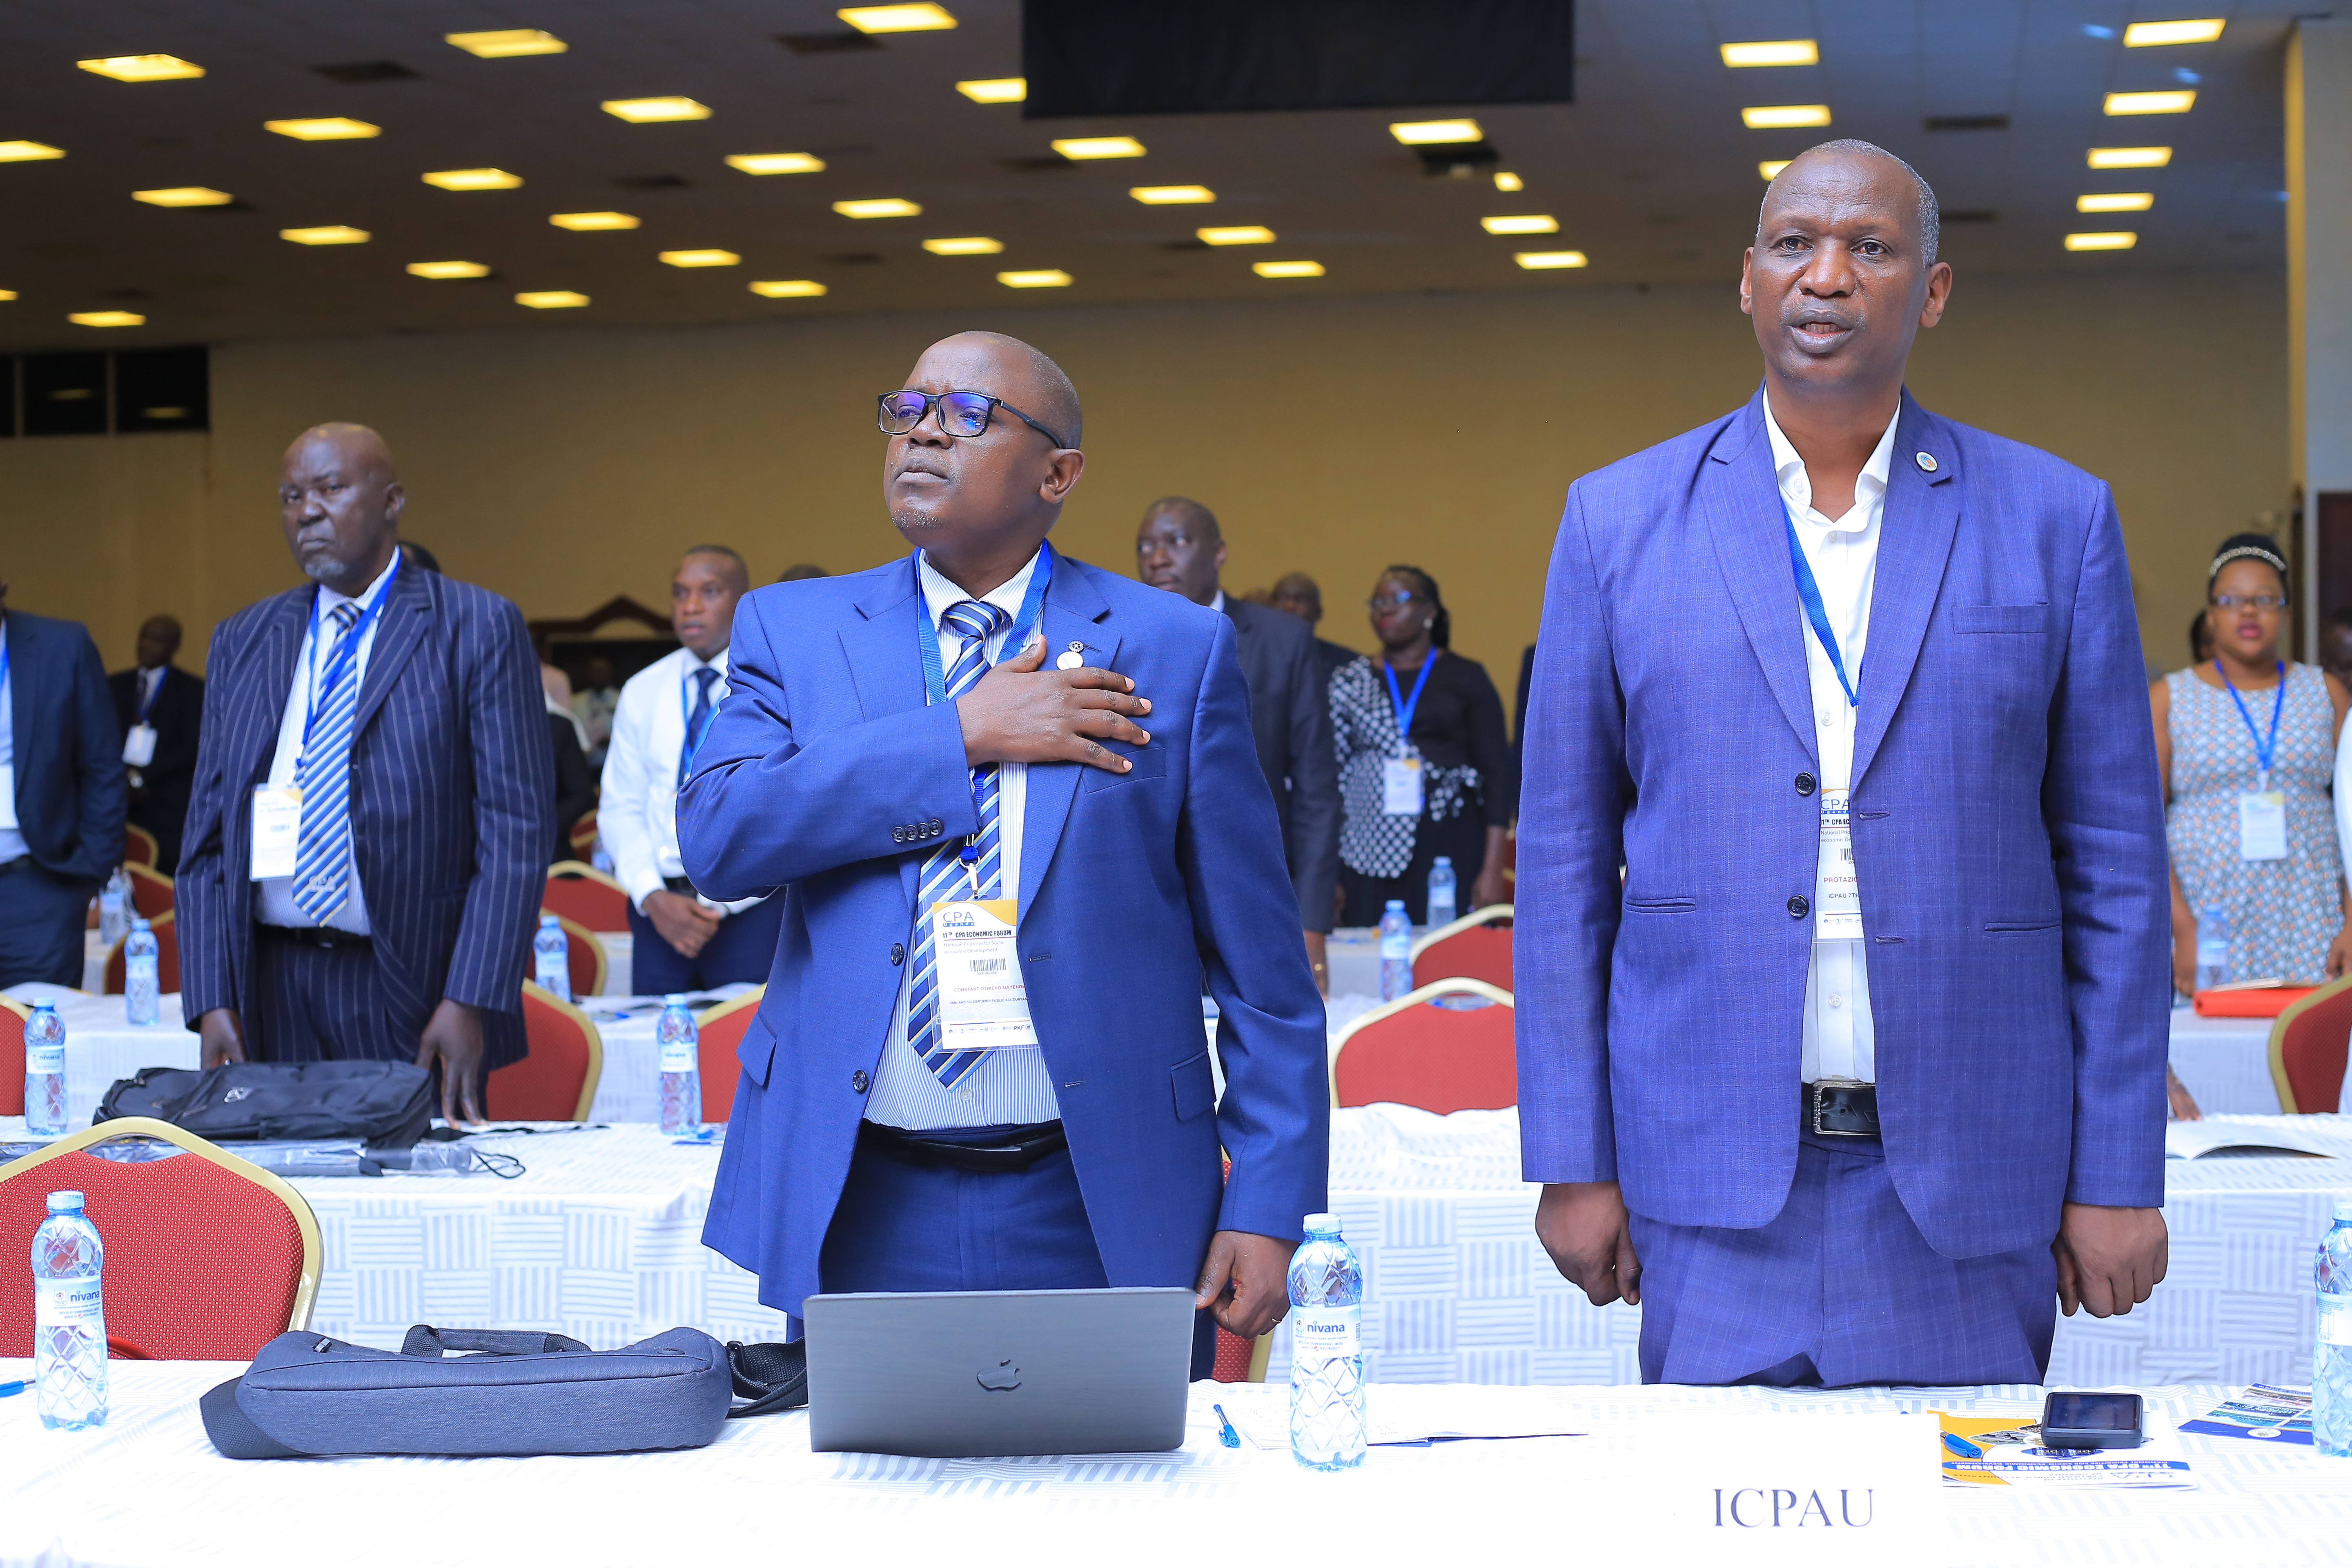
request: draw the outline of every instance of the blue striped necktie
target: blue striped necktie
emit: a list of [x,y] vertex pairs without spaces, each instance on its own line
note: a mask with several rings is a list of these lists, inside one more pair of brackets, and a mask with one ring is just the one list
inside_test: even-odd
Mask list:
[[707,732],[711,718],[710,692],[719,674],[714,668],[706,667],[694,672],[693,678],[697,684],[696,700],[685,727],[685,734],[677,765],[676,785],[681,792],[688,777],[693,757],[698,742]]
[[[944,841],[924,861],[919,877],[908,1013],[908,1043],[943,1086],[954,1089],[992,1053],[987,1050],[956,1050],[946,1047],[939,1021],[932,907],[936,900],[962,897],[994,899],[1002,896],[998,764],[989,762],[971,770],[979,831],[971,843],[976,852],[967,884],[961,841]],[[964,600],[947,608],[940,622],[962,637],[957,658],[943,684],[950,702],[972,689],[991,668],[985,655],[986,640],[1011,619],[1002,608],[982,601]]]
[[[292,890],[295,906],[313,921],[321,925],[346,902],[351,843],[348,762],[361,680],[355,649],[351,659],[341,661],[334,685],[324,692],[313,691],[310,735],[297,763],[294,779],[301,802]],[[327,649],[313,648],[313,680],[321,661],[333,668],[334,656],[362,613],[358,604],[348,600],[329,611],[334,637]]]

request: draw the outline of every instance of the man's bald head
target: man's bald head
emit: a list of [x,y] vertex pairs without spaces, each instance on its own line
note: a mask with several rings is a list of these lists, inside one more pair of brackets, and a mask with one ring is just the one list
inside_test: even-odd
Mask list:
[[380,476],[383,483],[398,483],[397,471],[386,443],[377,431],[360,424],[331,421],[302,432],[289,447],[285,458],[289,465],[303,447],[317,445],[331,452],[336,459],[348,469],[371,471]]
[[1169,496],[1157,500],[1147,507],[1143,521],[1147,525],[1155,519],[1163,515],[1171,517],[1203,542],[1213,544],[1222,542],[1222,531],[1215,515],[1202,502],[1181,496]]
[[1916,195],[1916,221],[1912,235],[1924,265],[1932,265],[1937,259],[1940,241],[1940,208],[1931,186],[1907,161],[1874,144],[1859,139],[1839,139],[1811,147],[1782,168],[1769,184],[1759,206],[1759,235],[1784,179],[1796,173],[1791,188],[1814,174],[1816,164],[1877,160],[1900,170],[1909,180]]
[[1139,525],[1137,536],[1137,574],[1141,582],[1182,595],[1199,605],[1213,604],[1220,588],[1220,574],[1227,554],[1217,521],[1207,507],[1189,498],[1171,495],[1150,504]]
[[994,331],[974,330],[954,334],[935,343],[929,353],[956,343],[982,347],[995,356],[1021,382],[1024,396],[984,387],[972,387],[968,390],[987,391],[1012,403],[1058,436],[1066,447],[1077,448],[1083,445],[1083,412],[1074,384],[1055,361],[1027,342]]
[[330,423],[304,431],[286,450],[278,492],[282,526],[299,565],[312,581],[354,597],[385,569],[397,547],[397,522],[405,500],[387,445],[374,430],[355,424]]

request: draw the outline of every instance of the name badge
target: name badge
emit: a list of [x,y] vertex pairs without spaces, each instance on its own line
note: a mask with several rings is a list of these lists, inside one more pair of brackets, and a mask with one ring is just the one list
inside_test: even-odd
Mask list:
[[2246,860],[2274,860],[2286,858],[2285,799],[2283,792],[2242,793],[2237,796],[2241,858]]
[[1384,759],[1382,765],[1382,811],[1384,815],[1419,816],[1424,808],[1424,772],[1423,759],[1417,756]]
[[1816,940],[1860,940],[1864,935],[1859,890],[1852,845],[1849,790],[1822,790],[1816,890],[1813,905]]
[[253,798],[251,877],[253,880],[292,876],[296,868],[301,801],[299,790],[290,784],[282,786],[260,785],[255,788]]
[[942,1043],[953,1050],[1039,1047],[1015,947],[1016,900],[938,901],[932,905],[933,956]]
[[126,734],[121,757],[122,763],[134,767],[144,767],[152,763],[156,742],[156,732],[152,726],[142,722],[133,725]]

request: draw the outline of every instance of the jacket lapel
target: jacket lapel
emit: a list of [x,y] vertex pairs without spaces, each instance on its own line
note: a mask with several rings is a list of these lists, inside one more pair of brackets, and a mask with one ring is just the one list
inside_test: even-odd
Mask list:
[[240,751],[230,760],[242,767],[229,775],[244,786],[264,778],[274,756],[287,706],[293,700],[299,654],[317,590],[307,586],[282,594],[261,626],[250,659],[250,678],[243,682],[242,710],[231,730]]
[[[918,642],[924,613],[911,561],[904,561],[881,573],[854,604],[860,618],[845,626],[838,636],[864,719],[869,721],[926,705],[926,684]],[[905,898],[911,910],[918,893],[919,868],[928,858],[927,852],[900,854],[898,858]]]
[[437,617],[434,615],[434,595],[425,572],[404,563],[386,589],[387,599],[378,617],[353,722],[353,740],[363,731],[406,664],[425,640]]
[[1713,468],[1702,475],[1700,498],[1720,568],[1747,637],[1785,716],[1810,756],[1819,763],[1811,692],[1783,509],[1761,414],[1761,389],[1717,438],[1709,454]]
[[[1882,521],[1865,650],[1858,691],[1860,700],[1852,780],[1858,786],[1885,734],[1914,669],[1940,588],[1956,532],[1960,505],[1958,451],[1942,422],[1920,408],[1906,391],[1899,416]],[[1936,465],[1931,471],[1920,466],[1921,453]]]
[[[1045,668],[1054,669],[1060,656],[1076,646],[1087,668],[1112,668],[1120,643],[1118,635],[1101,624],[1110,608],[1078,562],[1059,555],[1040,616],[1047,645]],[[1028,766],[1018,895],[1022,910],[1030,908],[1060,840],[1085,763],[1059,763]]]

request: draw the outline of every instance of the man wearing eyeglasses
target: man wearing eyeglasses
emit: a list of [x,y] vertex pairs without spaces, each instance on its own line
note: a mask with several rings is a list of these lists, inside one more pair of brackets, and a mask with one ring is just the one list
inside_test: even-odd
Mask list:
[[[882,395],[884,504],[914,553],[866,573],[762,587],[738,607],[728,694],[678,799],[679,842],[688,877],[709,898],[731,900],[783,890],[782,934],[762,1005],[738,1053],[742,1071],[704,1239],[761,1278],[761,1300],[793,1314],[811,1293],[1190,1285],[1197,1293],[1194,1376],[1206,1375],[1211,1322],[1255,1337],[1286,1310],[1285,1270],[1305,1215],[1322,1207],[1328,1152],[1324,1033],[1270,794],[1258,768],[1230,619],[1055,552],[1045,538],[1084,468],[1076,395],[1054,362],[1018,340],[972,331],[931,345],[900,391]],[[1221,1099],[1202,1031],[1200,977],[1217,1001]]]

